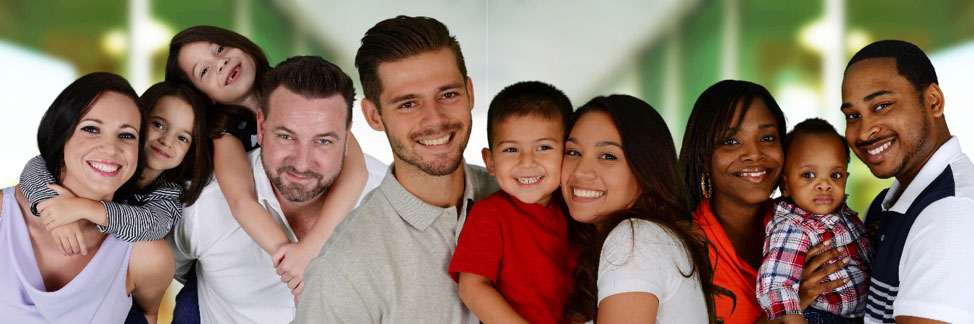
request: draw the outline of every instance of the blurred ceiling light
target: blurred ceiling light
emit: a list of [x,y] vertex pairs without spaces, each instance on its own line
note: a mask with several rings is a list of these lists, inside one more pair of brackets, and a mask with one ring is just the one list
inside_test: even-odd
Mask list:
[[120,29],[112,29],[103,36],[101,40],[101,47],[103,51],[113,58],[117,58],[123,56],[128,47],[128,41],[126,33]]
[[872,37],[868,33],[862,30],[852,30],[847,33],[846,38],[846,47],[849,53],[854,53],[858,51],[873,41],[871,41]]
[[827,53],[831,49],[837,46],[836,41],[832,36],[837,34],[836,30],[839,26],[833,23],[829,23],[826,19],[822,18],[812,22],[800,29],[799,36],[800,44],[805,48],[819,54]]
[[[167,49],[170,41],[174,34],[173,29],[167,25],[155,19],[150,19],[145,22],[145,32],[139,34],[140,39],[138,43],[143,46],[146,46],[149,52],[154,52]],[[101,40],[101,46],[103,51],[114,58],[118,58],[124,55],[130,46],[128,36],[123,29],[117,28],[111,30],[104,34]]]
[[783,84],[779,84],[775,97],[786,116],[788,116],[788,121],[789,130],[797,123],[808,118],[819,117],[826,117],[819,114],[821,113],[822,99],[820,93],[810,86],[800,83],[789,83]]
[[170,41],[174,34],[173,30],[167,25],[153,18],[145,19],[142,30],[138,36],[141,38],[138,42],[141,46],[143,46],[151,52],[155,52],[160,50],[167,49]]
[[[839,45],[831,35],[838,35],[835,32],[836,25],[827,23],[824,18],[811,22],[800,30],[799,40],[801,45],[805,48],[819,54],[825,53],[827,49],[832,48]],[[852,54],[872,42],[872,36],[864,30],[858,29],[848,31],[845,35],[846,49]]]
[[170,42],[175,33],[171,27],[155,19],[150,19],[150,29],[152,37],[151,40],[151,44],[153,44],[152,51],[167,50]]

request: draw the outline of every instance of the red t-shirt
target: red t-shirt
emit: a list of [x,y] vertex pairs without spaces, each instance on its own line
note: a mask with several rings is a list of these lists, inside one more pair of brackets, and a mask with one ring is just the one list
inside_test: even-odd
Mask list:
[[467,217],[448,270],[455,282],[459,277],[459,272],[473,273],[490,279],[494,286],[516,312],[530,323],[569,323],[562,315],[562,310],[573,290],[571,275],[576,263],[577,256],[569,246],[566,218],[562,210],[562,201],[558,192],[554,193],[548,206],[522,203],[501,190],[475,203]]
[[[713,281],[714,285],[730,290],[735,296],[736,300],[728,296],[718,294],[715,298],[716,317],[727,323],[753,323],[764,314],[758,303],[756,293],[757,271],[752,267],[737,254],[729,238],[711,210],[709,204],[709,200],[703,199],[693,214],[694,221],[701,229],[711,244],[709,254],[714,271]],[[764,219],[765,225],[772,218],[774,210],[770,200],[764,205],[766,212]],[[755,238],[763,241],[763,237]]]

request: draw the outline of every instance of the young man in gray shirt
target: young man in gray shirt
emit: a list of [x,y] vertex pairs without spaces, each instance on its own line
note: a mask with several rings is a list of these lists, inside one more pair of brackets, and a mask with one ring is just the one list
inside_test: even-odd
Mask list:
[[471,112],[474,103],[472,82],[467,74],[459,44],[444,25],[432,18],[399,16],[378,23],[366,33],[355,58],[365,93],[361,108],[372,129],[385,132],[394,153],[394,162],[385,178],[337,228],[318,256],[306,269],[304,294],[298,305],[296,323],[475,323],[479,322],[459,299],[457,286],[447,274],[447,268],[471,203],[498,190],[496,183],[484,168],[465,164],[462,157],[471,131]]

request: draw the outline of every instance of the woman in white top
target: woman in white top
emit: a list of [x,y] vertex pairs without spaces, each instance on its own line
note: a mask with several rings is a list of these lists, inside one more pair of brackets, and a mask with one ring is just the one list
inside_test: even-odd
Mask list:
[[572,241],[581,253],[575,275],[575,292],[565,310],[566,316],[574,322],[595,321],[599,323],[714,323],[712,273],[702,238],[692,228],[691,216],[681,184],[673,140],[663,119],[650,105],[632,96],[613,95],[594,98],[575,112],[565,147],[562,174],[562,192],[572,218],[578,222],[571,227]]

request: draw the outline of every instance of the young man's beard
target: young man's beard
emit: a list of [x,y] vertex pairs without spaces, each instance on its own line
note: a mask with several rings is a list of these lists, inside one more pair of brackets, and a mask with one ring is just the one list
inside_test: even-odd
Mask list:
[[[387,131],[386,134],[393,152],[399,159],[408,164],[414,166],[427,174],[435,176],[442,176],[450,174],[456,170],[460,165],[463,159],[462,153],[465,148],[467,139],[469,139],[471,128],[467,128],[465,134],[461,134],[464,126],[460,123],[455,121],[442,124],[436,129],[410,134],[409,133],[407,141],[416,142],[418,138],[438,131],[446,131],[455,132],[451,141],[463,141],[456,143],[460,145],[455,157],[444,163],[436,163],[429,161],[424,161],[422,156],[418,156],[415,152],[407,152],[407,148],[405,144],[392,136]],[[412,153],[410,157],[406,155]]]
[[908,138],[901,137],[899,133],[895,133],[895,138],[901,145],[906,144],[903,140],[908,140],[916,144],[906,152],[896,167],[886,172],[880,173],[873,173],[877,178],[886,179],[901,175],[910,167],[916,159],[923,159],[919,155],[924,148],[928,145],[927,141],[931,131],[931,125],[932,121],[929,117],[925,117],[919,133]]

